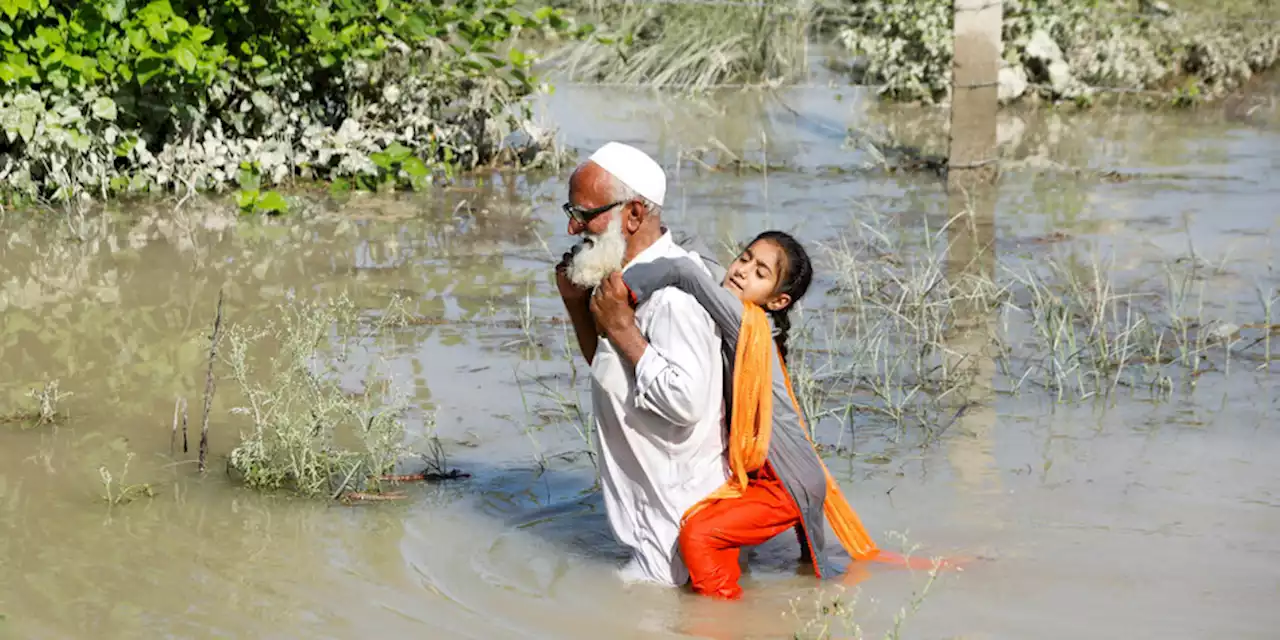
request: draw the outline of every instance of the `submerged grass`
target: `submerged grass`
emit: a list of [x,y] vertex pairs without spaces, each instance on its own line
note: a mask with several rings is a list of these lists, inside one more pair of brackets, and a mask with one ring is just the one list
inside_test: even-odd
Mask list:
[[1226,262],[1214,266],[1199,258],[1190,243],[1186,255],[1162,261],[1163,278],[1124,285],[1118,279],[1113,263],[1095,255],[1083,257],[1077,253],[1000,261],[956,249],[968,231],[955,228],[972,219],[966,212],[949,220],[942,230],[892,233],[887,222],[871,214],[841,241],[824,249],[837,284],[828,294],[835,306],[814,315],[796,338],[803,363],[795,366],[796,388],[813,419],[862,412],[876,414],[899,426],[918,425],[928,437],[938,437],[972,401],[976,383],[1008,395],[1038,390],[1060,403],[1110,397],[1121,388],[1162,397],[1179,388],[1191,390],[1209,373],[1228,374],[1243,361],[1265,370],[1273,359],[1270,336],[1278,330],[1272,311],[1279,292],[1257,286],[1258,308],[1232,311],[1257,320],[1236,325],[1213,294],[1209,279],[1226,273]]
[[[341,388],[339,378],[350,373],[360,341],[377,337],[387,328],[404,322],[403,300],[396,298],[385,312],[368,322],[345,296],[322,303],[297,302],[287,307],[279,320],[256,326],[233,325],[228,333],[227,362],[247,404],[234,412],[247,416],[251,425],[230,455],[228,466],[250,487],[269,490],[284,489],[308,496],[340,497],[344,492],[376,490],[383,478],[408,451],[405,442],[405,428],[399,417],[407,406],[374,356],[368,356],[363,390],[354,393]],[[250,354],[259,346],[275,346],[276,356],[251,358]]]
[[607,36],[571,44],[548,59],[575,81],[670,87],[694,90],[708,89],[720,84],[763,84],[793,81],[807,71],[807,34],[816,15],[814,2],[787,3],[776,0],[733,5],[700,3],[660,3],[619,0],[585,0],[568,6],[602,28]]
[[[807,603],[808,608],[802,609],[805,604],[802,598],[791,599],[791,612],[784,614],[797,620],[797,627],[792,636],[795,640],[829,640],[833,638],[850,638],[861,640],[865,637],[860,621],[864,617],[859,609],[860,591],[854,590],[851,595],[848,588],[839,585],[831,589],[822,589],[813,600]],[[906,622],[920,610],[939,578],[943,562],[937,557],[925,575],[924,583],[912,595],[909,601],[895,612],[892,625],[882,636],[882,640],[900,640]],[[895,532],[890,535],[902,541],[904,555],[909,556],[919,547],[909,547],[905,534]]]

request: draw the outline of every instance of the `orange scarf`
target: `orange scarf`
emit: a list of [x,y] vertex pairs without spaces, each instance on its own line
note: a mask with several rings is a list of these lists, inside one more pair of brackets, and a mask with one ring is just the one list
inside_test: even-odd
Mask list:
[[[772,427],[773,398],[770,353],[775,347],[763,308],[744,301],[744,309],[735,356],[732,416],[728,440],[730,475],[725,484],[687,510],[682,519],[682,525],[693,515],[716,500],[741,497],[748,483],[748,473],[761,469],[766,462]],[[825,516],[848,554],[856,560],[871,560],[879,555],[880,551],[865,530],[858,516],[845,499],[837,483],[819,458],[826,480]],[[806,427],[784,363],[783,370],[789,397],[801,422],[800,427],[809,443],[813,443]]]

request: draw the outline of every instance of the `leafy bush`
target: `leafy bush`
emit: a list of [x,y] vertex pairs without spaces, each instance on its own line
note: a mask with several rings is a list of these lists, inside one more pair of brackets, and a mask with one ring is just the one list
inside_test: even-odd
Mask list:
[[[1167,16],[1155,12],[1136,17],[1134,3],[1111,0],[1004,0],[1002,30],[1004,62],[1034,83],[1030,93],[1050,100],[1087,98],[1098,86],[1140,90],[1176,90],[1189,99],[1220,96],[1280,60],[1280,33],[1271,21],[1250,21],[1247,16],[1224,16],[1195,5]],[[855,3],[840,17],[839,39],[858,58],[854,66],[859,81],[882,86],[879,93],[893,100],[936,102],[947,100],[951,80],[953,5],[952,0],[881,0]],[[1032,61],[1028,47],[1039,33],[1058,47],[1068,75],[1052,78],[1040,61]]]
[[[293,0],[0,0],[0,178],[12,194],[65,201],[84,192],[105,196],[129,192],[218,189],[233,181],[250,190],[292,179],[346,179],[366,189],[386,183],[422,186],[437,169],[470,169],[493,161],[536,161],[536,148],[504,149],[501,143],[528,115],[523,99],[538,86],[530,73],[532,58],[512,43],[519,33],[531,30],[553,36],[571,36],[578,31],[554,9],[518,10],[513,0]],[[259,192],[241,206],[279,205],[275,198]],[[375,154],[391,154],[395,162],[380,161]]]

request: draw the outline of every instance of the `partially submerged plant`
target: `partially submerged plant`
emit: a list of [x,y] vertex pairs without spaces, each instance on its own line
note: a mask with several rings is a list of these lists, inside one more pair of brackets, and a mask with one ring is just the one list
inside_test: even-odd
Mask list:
[[103,499],[112,506],[131,502],[140,497],[154,497],[155,492],[149,483],[127,484],[127,479],[130,463],[135,456],[134,452],[128,452],[123,467],[118,478],[112,475],[105,465],[99,466],[99,472],[104,488]]
[[[1099,90],[1118,89],[1117,93],[1153,99],[1165,104],[1185,105],[1219,97],[1280,62],[1280,38],[1273,9],[1268,2],[1182,3],[1170,12],[1127,0],[1004,0],[1002,23],[1002,95],[1011,100],[1027,95],[1087,104]],[[830,10],[832,21],[839,21],[839,38],[855,57],[854,80],[877,86],[880,94],[899,101],[947,102],[951,89],[954,3],[950,0],[885,0],[850,4]]]
[[[799,624],[792,636],[795,640],[828,640],[839,637],[861,640],[865,637],[859,619],[863,616],[857,607],[860,593],[856,590],[848,596],[849,589],[842,585],[835,585],[834,594],[825,589],[820,590],[811,603],[813,609],[803,612],[800,607],[801,598],[792,598],[790,617],[796,618]],[[939,577],[943,564],[942,559],[935,559],[926,575],[924,584],[912,594],[912,598],[895,613],[892,627],[884,631],[883,640],[899,640],[902,636],[903,627],[907,620],[919,611]],[[902,538],[905,555],[911,555],[905,548],[907,544],[905,536],[892,531],[890,537]]]
[[[371,480],[375,486],[406,452],[405,429],[399,417],[406,404],[385,374],[379,371],[377,357],[369,354],[364,389],[356,394],[342,389],[337,376],[347,372],[361,337],[377,334],[390,323],[401,317],[398,298],[376,321],[365,327],[355,306],[344,297],[324,303],[296,302],[286,307],[280,320],[255,329],[236,325],[229,331],[227,361],[248,405],[236,411],[248,417],[251,425],[231,454],[228,465],[249,486],[261,489],[288,489],[307,496],[338,496],[348,490],[364,490]],[[277,353],[260,369],[250,357],[250,351],[265,342],[274,342]]]
[[42,388],[32,389],[25,395],[33,400],[35,406],[31,409],[14,413],[6,416],[0,416],[0,423],[20,423],[24,429],[38,427],[56,423],[64,419],[64,415],[59,410],[58,405],[61,400],[72,395],[72,392],[63,393],[59,391],[59,380],[55,379],[46,383]]

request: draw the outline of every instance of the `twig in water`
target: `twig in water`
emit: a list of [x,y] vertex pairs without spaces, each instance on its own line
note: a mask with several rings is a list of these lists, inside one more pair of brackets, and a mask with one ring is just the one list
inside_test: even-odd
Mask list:
[[170,446],[170,452],[171,456],[175,454],[177,433],[178,431],[180,409],[181,407],[184,442],[183,447],[184,454],[187,450],[186,441],[185,398],[182,397],[175,398],[175,404]]
[[408,496],[403,493],[369,493],[352,491],[343,494],[341,502],[345,504],[349,504],[360,501],[369,501],[376,502],[401,500]]
[[213,370],[216,356],[216,351],[221,329],[223,301],[223,291],[220,287],[209,357],[209,363],[206,380],[204,408],[203,409],[201,440],[199,446],[199,462],[198,469],[202,474],[206,469],[206,460],[208,448],[208,422],[214,388]]
[[442,472],[424,471],[416,474],[396,475],[382,475],[380,480],[399,483],[410,482],[436,482],[448,480],[454,480],[470,478],[471,474],[457,470],[459,469],[453,469],[447,472]]
[[338,498],[346,488],[351,479],[359,469],[363,466],[361,463],[356,463],[352,468],[334,493],[333,498]]

